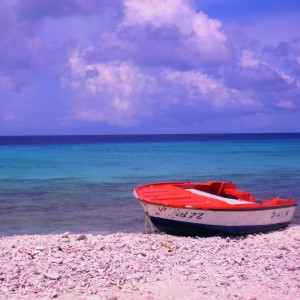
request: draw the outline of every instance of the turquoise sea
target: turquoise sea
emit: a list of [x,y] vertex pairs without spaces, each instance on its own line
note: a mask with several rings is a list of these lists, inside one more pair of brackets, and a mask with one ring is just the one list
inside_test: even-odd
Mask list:
[[[237,183],[239,189],[247,190],[260,199],[275,197],[291,198],[300,203],[300,133],[283,134],[228,134],[194,135],[149,135],[71,136],[0,137],[0,236],[27,234],[41,234],[69,232],[78,233],[108,234],[118,232],[141,232],[144,228],[144,214],[140,205],[133,196],[132,192],[136,186],[146,183],[165,181],[198,181],[217,180],[232,181]],[[292,221],[300,225],[300,204]]]

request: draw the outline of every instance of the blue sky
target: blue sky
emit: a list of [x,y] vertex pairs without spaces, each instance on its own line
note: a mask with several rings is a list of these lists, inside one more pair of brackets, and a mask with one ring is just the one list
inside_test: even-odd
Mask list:
[[190,133],[259,132],[300,132],[300,1],[258,0],[142,0],[2,0],[0,4],[0,135],[73,134]]

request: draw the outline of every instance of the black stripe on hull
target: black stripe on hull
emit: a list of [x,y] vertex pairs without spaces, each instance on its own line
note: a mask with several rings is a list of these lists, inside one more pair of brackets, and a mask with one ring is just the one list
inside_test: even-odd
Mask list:
[[261,232],[265,232],[269,231],[276,230],[287,227],[290,222],[278,223],[274,224],[262,225],[238,226],[225,226],[215,225],[199,224],[177,221],[154,217],[150,217],[150,219],[155,226],[161,231],[168,233],[177,235],[190,236],[220,235],[242,235]]

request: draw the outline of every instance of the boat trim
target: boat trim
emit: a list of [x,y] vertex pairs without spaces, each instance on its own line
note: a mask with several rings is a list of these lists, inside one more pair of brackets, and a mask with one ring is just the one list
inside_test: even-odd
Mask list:
[[182,233],[186,232],[190,234],[191,230],[200,235],[203,233],[218,233],[222,232],[226,234],[231,234],[235,235],[256,233],[259,232],[275,230],[287,227],[291,222],[275,223],[271,224],[242,226],[230,226],[216,225],[206,224],[192,223],[179,221],[150,216],[151,221],[159,230],[164,231],[164,227],[167,232],[175,232]]
[[138,196],[134,190],[135,197],[142,203],[155,206],[161,206],[170,208],[183,209],[192,209],[210,211],[232,211],[236,212],[241,211],[252,211],[263,210],[278,209],[285,208],[294,207],[298,206],[295,204],[284,205],[278,206],[279,205],[271,206],[262,207],[263,202],[259,202],[260,206],[258,207],[252,208],[237,208],[233,206],[232,208],[228,207],[229,208],[214,208],[200,207],[196,207],[188,205],[181,207],[174,207],[171,205],[167,205],[163,203],[157,203],[143,200],[143,199],[138,198]]

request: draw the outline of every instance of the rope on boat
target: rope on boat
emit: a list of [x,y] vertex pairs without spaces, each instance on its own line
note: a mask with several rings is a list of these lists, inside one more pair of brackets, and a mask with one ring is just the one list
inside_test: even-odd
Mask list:
[[[153,233],[155,237],[157,237],[156,233],[154,229],[150,218],[149,215],[148,211],[146,211],[145,214],[145,224],[144,222],[145,229],[145,233],[148,234],[147,227],[147,220],[149,223],[152,231],[152,235]],[[168,243],[163,241],[158,241],[160,240],[156,239],[159,243],[162,246],[166,248],[170,251],[172,250],[172,245]]]
[[153,234],[155,234],[155,230],[154,229],[151,221],[149,215],[148,211],[146,211],[145,214],[145,233],[148,234],[147,229],[147,220],[149,223]]

